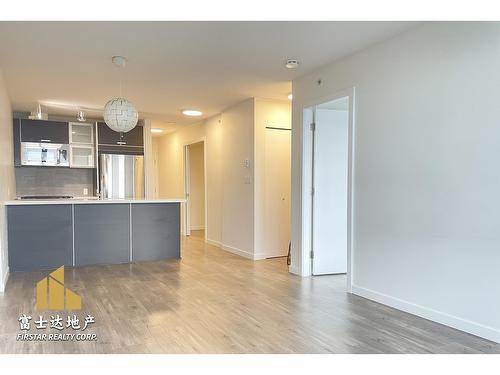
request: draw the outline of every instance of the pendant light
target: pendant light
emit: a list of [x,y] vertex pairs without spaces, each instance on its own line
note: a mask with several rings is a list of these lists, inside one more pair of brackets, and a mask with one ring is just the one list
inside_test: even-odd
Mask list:
[[[120,97],[113,98],[107,102],[104,108],[104,120],[108,127],[117,132],[124,133],[128,132],[136,126],[138,121],[138,113],[133,104],[126,99],[121,97],[122,96],[121,89],[122,87],[120,79]],[[122,69],[125,67],[126,59],[121,56],[114,56],[112,59],[113,64]]]

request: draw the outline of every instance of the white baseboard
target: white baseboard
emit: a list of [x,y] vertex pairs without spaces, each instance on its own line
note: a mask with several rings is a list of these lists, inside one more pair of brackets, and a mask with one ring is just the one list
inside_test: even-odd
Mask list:
[[191,230],[205,230],[205,226],[204,225],[198,226],[194,226],[192,225],[190,229]]
[[297,267],[293,265],[290,265],[289,268],[289,272],[296,275],[301,276],[300,269]]
[[499,343],[500,343],[500,330],[475,322],[432,309],[406,301],[365,288],[353,285],[351,293],[409,313],[425,318],[432,321],[437,322],[468,333]]
[[221,247],[221,243],[218,241],[212,240],[208,238],[207,237],[206,242],[209,244],[214,246]]
[[9,275],[9,268],[7,267],[5,274],[0,282],[0,293],[3,293],[5,290],[6,285]]
[[240,249],[230,246],[226,245],[221,243],[220,246],[221,249],[228,252],[250,259],[254,260],[254,256],[253,253]]
[[231,253],[237,255],[244,257],[248,259],[256,260],[258,260],[254,258],[254,254],[251,253],[237,248],[226,245],[218,241],[212,240],[207,238],[206,241],[208,244],[219,247],[220,249]]

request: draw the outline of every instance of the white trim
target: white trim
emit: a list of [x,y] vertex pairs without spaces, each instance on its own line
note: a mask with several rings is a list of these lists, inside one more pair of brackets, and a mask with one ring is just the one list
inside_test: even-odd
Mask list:
[[130,202],[129,207],[129,260],[131,264],[133,261],[133,245],[132,232],[133,228],[132,219],[132,205]]
[[207,238],[205,241],[209,244],[217,247],[221,247],[221,243],[218,241],[212,240]]
[[7,266],[6,271],[0,283],[0,293],[4,293],[6,285],[9,275],[9,266],[8,268]]
[[229,252],[243,257],[249,259],[254,260],[254,254],[250,252],[240,249],[224,244],[221,244],[219,247],[223,250]]
[[299,273],[302,276],[312,276],[312,260],[310,257],[310,236],[312,236],[311,216],[310,207],[312,203],[312,197],[310,193],[312,189],[310,173],[307,168],[310,168],[312,161],[312,149],[307,143],[312,140],[309,127],[308,120],[304,115],[305,112],[318,105],[331,101],[345,97],[349,97],[349,106],[348,173],[348,206],[347,219],[348,223],[347,264],[347,292],[352,293],[353,276],[353,261],[354,253],[353,228],[354,222],[353,218],[354,196],[353,192],[354,186],[354,158],[355,152],[354,148],[355,114],[355,87],[351,87],[338,92],[333,95],[322,97],[311,102],[305,104],[302,109],[303,123],[302,162],[302,191],[301,195],[302,205],[302,242],[299,254],[301,261],[301,269]]
[[215,240],[208,239],[205,241],[209,244],[217,247],[224,251],[230,252],[230,253],[241,256],[245,258],[253,260],[256,260],[265,259],[260,257],[256,258],[255,257],[253,253],[240,249],[227,245]]
[[[195,226],[191,225],[190,228],[190,230],[204,230],[205,228],[205,226],[203,225]],[[206,238],[206,233],[205,236]]]
[[[272,255],[263,253],[254,253],[253,256],[253,260],[262,260],[273,257],[277,257],[276,255]],[[280,256],[279,254],[278,257]]]
[[352,293],[357,295],[414,315],[469,333],[495,342],[500,344],[500,330],[475,322],[452,315],[425,307],[417,304],[394,297],[365,288],[354,285],[352,285]]
[[289,273],[295,274],[296,275],[301,276],[300,268],[296,266],[292,265],[290,265],[289,268]]
[[[197,143],[203,142],[204,152],[204,188],[205,192],[204,203],[205,229],[205,241],[208,241],[208,198],[207,175],[207,146],[206,135],[189,141],[182,144],[183,150],[183,180],[184,184],[183,189],[184,203],[187,201],[186,196],[186,172],[187,168],[186,161],[186,154],[185,152],[186,146]],[[186,209],[187,204],[184,204],[184,218],[183,222],[181,226],[181,233],[185,236],[187,231],[186,224]],[[192,225],[189,229],[193,229]]]

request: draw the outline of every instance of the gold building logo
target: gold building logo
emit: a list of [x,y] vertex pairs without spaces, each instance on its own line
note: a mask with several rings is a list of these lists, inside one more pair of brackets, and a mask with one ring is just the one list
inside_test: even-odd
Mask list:
[[36,306],[37,310],[81,310],[81,297],[69,289],[64,287],[64,266],[62,266],[51,273],[46,277],[38,282],[36,288]]

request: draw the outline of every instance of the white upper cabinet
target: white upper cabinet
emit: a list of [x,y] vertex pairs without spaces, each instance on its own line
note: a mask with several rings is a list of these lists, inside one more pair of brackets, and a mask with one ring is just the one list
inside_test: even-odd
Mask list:
[[70,153],[70,167],[75,168],[95,168],[95,160],[94,125],[91,123],[75,123],[71,122],[69,125]]

